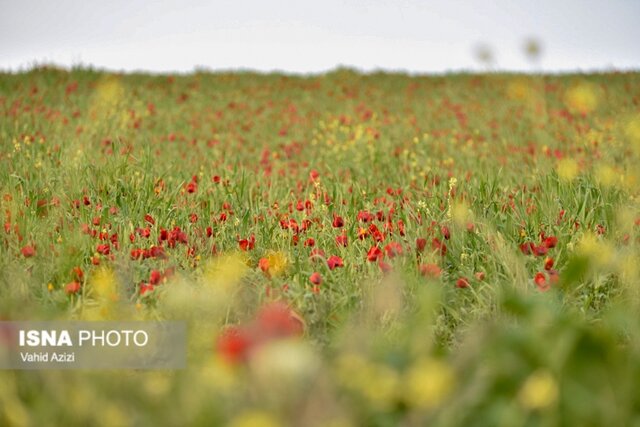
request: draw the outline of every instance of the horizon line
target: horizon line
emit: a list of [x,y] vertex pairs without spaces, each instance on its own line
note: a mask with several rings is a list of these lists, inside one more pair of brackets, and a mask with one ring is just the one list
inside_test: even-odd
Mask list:
[[81,63],[69,65],[48,61],[39,62],[35,60],[27,65],[20,65],[16,67],[6,67],[0,66],[0,74],[20,75],[43,69],[51,69],[68,72],[79,71],[90,71],[108,74],[138,75],[143,74],[154,76],[178,75],[213,74],[233,74],[284,75],[288,76],[309,77],[325,75],[341,71],[348,71],[363,75],[387,74],[394,75],[408,75],[413,77],[426,76],[434,76],[458,74],[478,75],[493,74],[553,75],[598,74],[634,73],[640,72],[640,66],[634,67],[617,67],[610,65],[600,67],[547,69],[539,67],[523,68],[480,67],[474,68],[465,67],[443,70],[412,70],[405,68],[382,67],[370,68],[344,64],[337,64],[329,68],[310,71],[299,71],[276,68],[263,69],[243,66],[231,67],[215,67],[204,65],[195,65],[188,70],[172,69],[165,69],[159,70],[135,68],[127,69]]

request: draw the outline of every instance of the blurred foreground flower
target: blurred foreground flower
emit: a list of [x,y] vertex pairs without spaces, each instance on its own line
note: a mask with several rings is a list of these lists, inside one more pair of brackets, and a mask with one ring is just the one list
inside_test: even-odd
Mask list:
[[261,307],[252,322],[247,325],[233,325],[226,327],[217,340],[216,349],[227,361],[234,364],[246,361],[252,352],[261,346],[278,339],[298,337],[304,333],[305,322],[299,315],[283,302],[274,302]]
[[598,104],[598,97],[597,88],[592,84],[587,82],[583,82],[568,89],[564,96],[564,101],[567,108],[571,113],[587,114],[595,110]]
[[523,407],[527,409],[533,410],[546,408],[554,404],[558,398],[558,386],[551,373],[545,370],[539,370],[529,376],[523,385],[518,396],[518,400]]
[[229,427],[278,427],[282,425],[275,417],[270,414],[266,412],[260,411],[251,411],[240,415],[232,420],[229,424]]
[[410,406],[422,409],[431,409],[438,406],[450,395],[453,390],[455,382],[455,376],[451,367],[444,362],[433,358],[425,358],[417,361],[405,374],[405,397],[407,402]]

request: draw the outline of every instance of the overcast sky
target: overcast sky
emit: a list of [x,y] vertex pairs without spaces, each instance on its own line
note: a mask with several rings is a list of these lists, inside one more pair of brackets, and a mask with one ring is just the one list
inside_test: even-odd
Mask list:
[[491,47],[495,57],[495,69],[532,70],[522,49],[525,37],[536,37],[544,45],[539,67],[546,71],[606,69],[640,69],[640,0],[476,0],[397,0],[330,0],[318,1],[220,0],[216,1],[184,0],[135,1],[131,0],[0,0],[0,69],[21,69],[37,62],[51,62],[66,66],[82,64],[115,70],[191,71],[196,67],[215,69],[252,69],[264,71],[318,72],[344,65],[366,70],[381,69],[417,72],[442,72],[450,70],[483,69],[473,53],[481,44]]

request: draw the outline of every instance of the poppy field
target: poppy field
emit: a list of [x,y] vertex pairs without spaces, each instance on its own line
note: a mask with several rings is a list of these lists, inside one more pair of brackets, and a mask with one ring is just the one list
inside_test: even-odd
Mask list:
[[110,74],[89,69],[64,70],[44,66],[24,73],[0,75],[0,320],[186,320],[189,332],[187,369],[171,371],[0,371],[0,425],[168,426],[433,426],[636,425],[640,423],[640,132],[640,73],[549,75],[488,73],[432,76],[356,72],[345,68],[315,76],[198,72],[187,75]]

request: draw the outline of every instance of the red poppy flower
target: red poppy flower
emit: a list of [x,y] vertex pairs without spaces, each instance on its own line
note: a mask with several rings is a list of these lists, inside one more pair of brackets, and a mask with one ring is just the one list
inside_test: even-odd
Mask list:
[[342,267],[344,266],[342,258],[338,256],[333,255],[328,258],[327,263],[330,270],[333,270],[338,267]]
[[336,236],[335,240],[337,245],[339,246],[346,247],[348,246],[348,238],[346,234],[344,232],[343,234]]
[[450,238],[450,231],[448,227],[446,226],[442,226],[441,229],[442,234],[445,240],[449,240]]
[[373,238],[376,242],[381,242],[384,240],[384,236],[382,233],[375,224],[371,224],[369,227],[369,233]]
[[240,249],[243,251],[253,250],[255,246],[255,236],[252,234],[249,239],[242,239],[238,241]]
[[550,237],[546,237],[543,242],[544,246],[548,248],[553,248],[557,246],[558,241],[557,237],[553,236],[548,236]]
[[315,285],[320,285],[322,282],[322,278],[320,274],[321,273],[315,272],[311,274],[309,278],[310,282]]
[[322,249],[318,248],[315,248],[311,250],[310,255],[310,259],[314,261],[325,258],[325,253]]
[[390,272],[392,270],[392,266],[381,259],[379,259],[378,262],[378,266],[380,270],[384,273]]
[[197,190],[197,183],[193,182],[189,182],[186,187],[186,191],[189,193],[195,193]]
[[554,264],[554,259],[549,257],[548,256],[545,260],[544,265],[544,269],[547,270],[551,270]]
[[547,281],[545,274],[541,272],[538,272],[534,277],[534,281],[539,290],[544,292],[550,289],[550,285]]
[[397,224],[398,226],[398,232],[400,235],[401,236],[405,236],[405,225],[403,221],[402,220],[398,220]]
[[230,326],[225,329],[218,339],[216,345],[216,349],[227,362],[235,364],[244,361],[247,357],[252,344],[252,339],[249,333],[245,329],[235,326]]
[[370,222],[374,220],[374,217],[370,212],[366,211],[359,211],[357,215],[357,217],[358,221],[365,222]]
[[469,280],[465,277],[460,277],[456,282],[456,287],[459,288],[468,288],[470,285]]
[[304,245],[306,247],[313,247],[315,244],[315,240],[313,238],[309,238],[305,240]]
[[157,270],[152,270],[150,273],[149,283],[152,285],[155,285],[159,284],[162,278],[162,277],[161,273]]
[[34,256],[35,254],[35,249],[33,246],[27,245],[29,246],[24,246],[21,250],[22,255],[26,258],[29,258]]
[[530,242],[523,242],[519,247],[521,251],[524,255],[529,255],[536,252],[535,251],[536,247],[534,243]]
[[261,307],[256,316],[256,321],[255,326],[259,333],[258,334],[261,340],[279,338],[283,338],[302,335],[304,328],[304,320],[286,304],[282,302],[274,302]]
[[149,292],[153,291],[155,287],[154,286],[153,284],[143,282],[143,283],[140,284],[139,296],[143,296]]
[[335,228],[340,228],[344,226],[344,220],[341,216],[335,215],[334,216],[332,226]]
[[549,249],[545,244],[540,244],[542,245],[535,246],[534,252],[536,256],[542,256],[547,254]]
[[100,254],[105,255],[109,255],[110,253],[110,245],[108,244],[101,244],[97,246],[96,251]]
[[447,247],[445,243],[440,241],[437,237],[432,240],[432,246],[431,244],[432,250],[435,252],[439,252],[440,256],[445,256],[447,252]]
[[269,261],[268,259],[263,257],[264,258],[260,258],[258,265],[262,272],[268,277],[270,277],[269,270]]
[[383,254],[381,249],[377,246],[372,246],[369,250],[367,254],[367,260],[370,262],[374,262],[381,258],[382,258]]
[[65,289],[65,293],[69,295],[73,294],[77,294],[80,290],[81,289],[81,285],[78,281],[74,281],[67,284],[66,283]]
[[392,258],[393,258],[398,255],[401,255],[403,251],[402,245],[400,243],[396,242],[391,242],[384,247],[384,251],[387,257]]
[[426,246],[427,242],[427,240],[423,238],[417,238],[416,241],[416,248],[417,252],[422,253],[424,250]]
[[84,276],[84,274],[81,268],[76,266],[72,270],[72,272],[74,276],[77,281],[82,281]]
[[427,277],[431,277],[436,278],[440,276],[442,272],[441,268],[437,265],[432,263],[427,263],[429,264],[423,264],[418,267],[421,275]]

